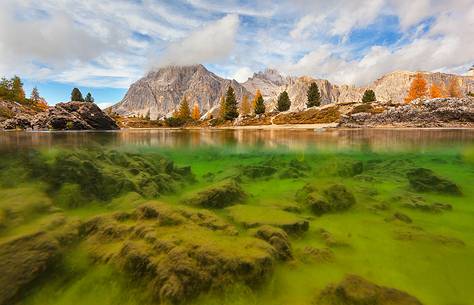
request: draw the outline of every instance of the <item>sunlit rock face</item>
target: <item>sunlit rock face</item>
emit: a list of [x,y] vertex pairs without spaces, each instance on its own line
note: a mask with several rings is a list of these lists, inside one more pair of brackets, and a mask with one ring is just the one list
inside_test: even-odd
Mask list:
[[196,102],[199,106],[202,114],[216,109],[219,104],[220,98],[224,96],[229,86],[232,86],[239,102],[244,94],[251,95],[245,88],[236,81],[222,78],[209,71],[203,65],[194,65],[181,67],[173,66],[163,68],[153,71],[133,84],[131,86],[122,101],[111,107],[113,111],[121,115],[130,116],[145,116],[149,110],[151,119],[155,119],[161,117],[171,115],[177,107],[185,95],[191,107]]

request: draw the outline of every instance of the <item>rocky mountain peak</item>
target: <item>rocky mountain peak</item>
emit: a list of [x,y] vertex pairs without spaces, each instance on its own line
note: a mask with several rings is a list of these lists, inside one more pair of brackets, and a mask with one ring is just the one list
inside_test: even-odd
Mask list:
[[152,71],[132,85],[121,102],[111,107],[112,111],[124,116],[144,116],[150,113],[150,118],[155,119],[161,117],[170,116],[177,108],[182,99],[186,97],[190,105],[198,104],[202,114],[214,111],[219,104],[220,98],[224,96],[229,86],[232,86],[236,94],[237,99],[240,101],[243,95],[252,95],[241,85],[235,81],[222,78],[209,71],[202,65],[193,65],[189,66],[173,66],[163,67],[156,70]]
[[468,76],[474,76],[474,64],[469,70],[467,73]]

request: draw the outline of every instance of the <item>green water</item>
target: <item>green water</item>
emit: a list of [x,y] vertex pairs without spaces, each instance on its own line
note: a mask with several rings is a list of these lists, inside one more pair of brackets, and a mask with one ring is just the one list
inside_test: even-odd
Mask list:
[[[418,298],[423,304],[456,305],[474,305],[474,130],[367,130],[315,132],[311,130],[283,131],[181,131],[146,130],[96,133],[35,133],[13,132],[0,134],[0,246],[22,236],[41,231],[50,234],[64,230],[69,225],[85,222],[98,215],[110,215],[119,211],[131,211],[146,202],[174,209],[206,210],[235,231],[232,235],[180,224],[157,229],[158,238],[178,238],[185,243],[191,240],[230,255],[256,256],[252,234],[253,227],[266,224],[278,227],[288,223],[307,221],[310,229],[302,233],[289,234],[293,259],[285,261],[276,260],[266,278],[256,286],[233,278],[222,287],[206,289],[186,299],[185,304],[237,304],[308,305],[329,283],[337,283],[347,274],[359,275],[377,284],[402,290]],[[104,261],[105,254],[117,253],[124,240],[115,240],[107,244],[94,244],[80,236],[61,246],[61,255],[49,269],[27,285],[23,285],[13,304],[32,305],[107,304],[160,304],[145,278],[133,277],[112,259]],[[309,183],[322,190],[335,184],[344,186],[355,198],[356,203],[347,209],[316,215],[303,203],[296,201],[296,193]],[[187,204],[198,192],[235,178],[246,196],[227,208],[207,209]],[[418,190],[411,186],[407,174],[415,168],[424,168],[459,187],[462,195],[433,190]],[[75,166],[85,160],[113,176],[108,180],[78,170]],[[149,184],[150,168],[163,168],[165,159],[174,169],[156,184]],[[449,204],[453,209],[435,212],[406,207],[414,201],[428,207],[435,203]],[[329,260],[315,259],[306,253],[307,248],[328,249],[333,254]],[[112,156],[132,158],[124,166],[103,161]],[[256,177],[242,175],[242,170],[251,166],[258,166]],[[75,161],[57,165],[64,155],[73,156]],[[411,222],[404,222],[392,216],[397,213],[408,216]],[[322,236],[321,229],[330,232],[332,243]],[[261,166],[273,168],[270,173],[261,173]],[[192,174],[180,174],[187,165]],[[50,225],[61,218],[61,226]]]

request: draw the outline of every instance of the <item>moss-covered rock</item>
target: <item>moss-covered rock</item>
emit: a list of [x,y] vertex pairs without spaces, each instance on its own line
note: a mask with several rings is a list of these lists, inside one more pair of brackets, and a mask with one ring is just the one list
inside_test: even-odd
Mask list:
[[455,195],[462,195],[460,188],[454,183],[444,178],[437,176],[432,170],[424,168],[416,168],[408,171],[407,176],[410,186],[415,190],[419,192],[425,192],[429,191],[448,194]]
[[[272,272],[275,260],[279,258],[279,254],[274,246],[257,238],[240,236],[228,231],[230,224],[224,225],[224,221],[209,211],[205,213],[197,212],[190,209],[173,208],[159,203],[149,202],[125,215],[114,214],[95,217],[82,226],[82,235],[85,240],[85,246],[96,261],[113,264],[143,283],[150,293],[160,302],[180,303],[193,298],[204,292],[221,289],[233,283],[244,283],[253,287],[266,279]],[[163,223],[162,217],[170,218],[172,216],[181,219],[179,223],[168,222]]]
[[277,168],[274,167],[269,165],[249,165],[241,168],[241,171],[242,175],[248,178],[253,179],[267,177],[271,176],[277,172]]
[[289,234],[299,235],[309,230],[309,222],[301,217],[289,212],[284,211],[274,207],[251,206],[247,205],[235,205],[237,206],[230,207],[226,209],[233,220],[247,228],[254,228],[265,225],[268,225],[280,228]]
[[245,194],[243,190],[237,182],[229,180],[207,188],[197,193],[196,195],[189,199],[185,200],[185,203],[196,206],[207,208],[223,208],[234,204],[240,201],[245,198]]
[[315,215],[322,215],[329,212],[334,212],[346,210],[356,203],[355,197],[345,186],[337,184],[331,185],[320,191],[314,186],[310,184],[306,184],[302,189],[298,190],[295,197],[298,202],[308,207]]
[[285,231],[279,228],[274,227],[266,225],[254,229],[253,235],[256,237],[266,241],[274,247],[278,254],[280,260],[289,260],[293,258],[291,247],[291,245],[289,241],[288,236]]
[[47,273],[59,261],[60,255],[60,248],[59,244],[55,239],[43,232],[39,232],[34,234],[23,236],[7,242],[0,244],[0,305],[5,305],[12,304],[14,300],[22,294],[41,276]]
[[430,204],[419,202],[411,202],[403,205],[403,207],[410,209],[417,210],[425,212],[434,213],[441,213],[445,211],[451,211],[453,208],[451,204],[443,203],[434,203]]
[[377,285],[359,276],[353,275],[347,275],[339,284],[332,284],[325,288],[318,297],[316,297],[313,303],[315,305],[394,305],[421,305],[422,303],[416,298],[405,292],[392,288]]

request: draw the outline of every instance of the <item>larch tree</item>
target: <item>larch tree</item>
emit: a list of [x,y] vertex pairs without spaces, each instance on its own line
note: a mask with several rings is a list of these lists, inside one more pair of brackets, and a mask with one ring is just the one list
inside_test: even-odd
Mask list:
[[71,101],[84,102],[84,100],[81,91],[77,88],[73,88],[72,92],[71,93]]
[[238,117],[239,115],[237,106],[237,102],[233,88],[230,85],[229,87],[226,94],[225,103],[225,113],[224,118],[227,120],[232,120]]
[[12,79],[12,94],[15,101],[21,102],[25,100],[25,93],[23,88],[23,84],[20,78],[21,77],[15,76]]
[[189,104],[187,100],[186,96],[184,96],[179,106],[178,114],[178,118],[185,120],[187,120],[191,118],[191,112]]
[[321,102],[321,97],[319,89],[316,83],[314,82],[312,82],[307,92],[307,102],[306,104],[307,108],[315,107],[316,106],[320,106]]
[[362,98],[362,102],[364,103],[368,103],[375,102],[376,100],[376,96],[374,91],[370,89],[366,89]]
[[413,100],[427,96],[427,83],[425,79],[424,78],[423,74],[419,73],[417,73],[411,84],[407,97],[405,98],[405,102],[408,103],[412,102]]
[[198,121],[199,119],[200,121],[201,115],[198,103],[195,103],[193,107],[192,114],[191,116],[193,120]]
[[280,112],[286,111],[290,109],[291,103],[290,99],[286,90],[282,92],[281,92],[278,98],[277,103],[277,110]]
[[250,105],[247,94],[246,96],[245,94],[242,99],[242,101],[240,107],[240,111],[241,115],[245,116],[250,114],[251,108],[250,110]]
[[35,103],[36,103],[41,99],[38,88],[35,86],[32,90],[31,92],[30,99]]
[[448,93],[449,97],[452,97],[457,98],[462,97],[462,95],[460,87],[458,82],[455,78],[451,78],[451,79],[448,86]]
[[433,83],[430,88],[430,97],[433,98],[440,98],[444,97],[443,91],[442,91],[441,87],[434,83]]
[[254,100],[254,113],[257,115],[266,113],[265,112],[265,106],[263,97],[259,90],[257,90],[256,93]]
[[226,108],[226,103],[225,98],[223,95],[220,100],[219,107],[219,114],[218,112],[219,119],[224,120],[225,120]]

